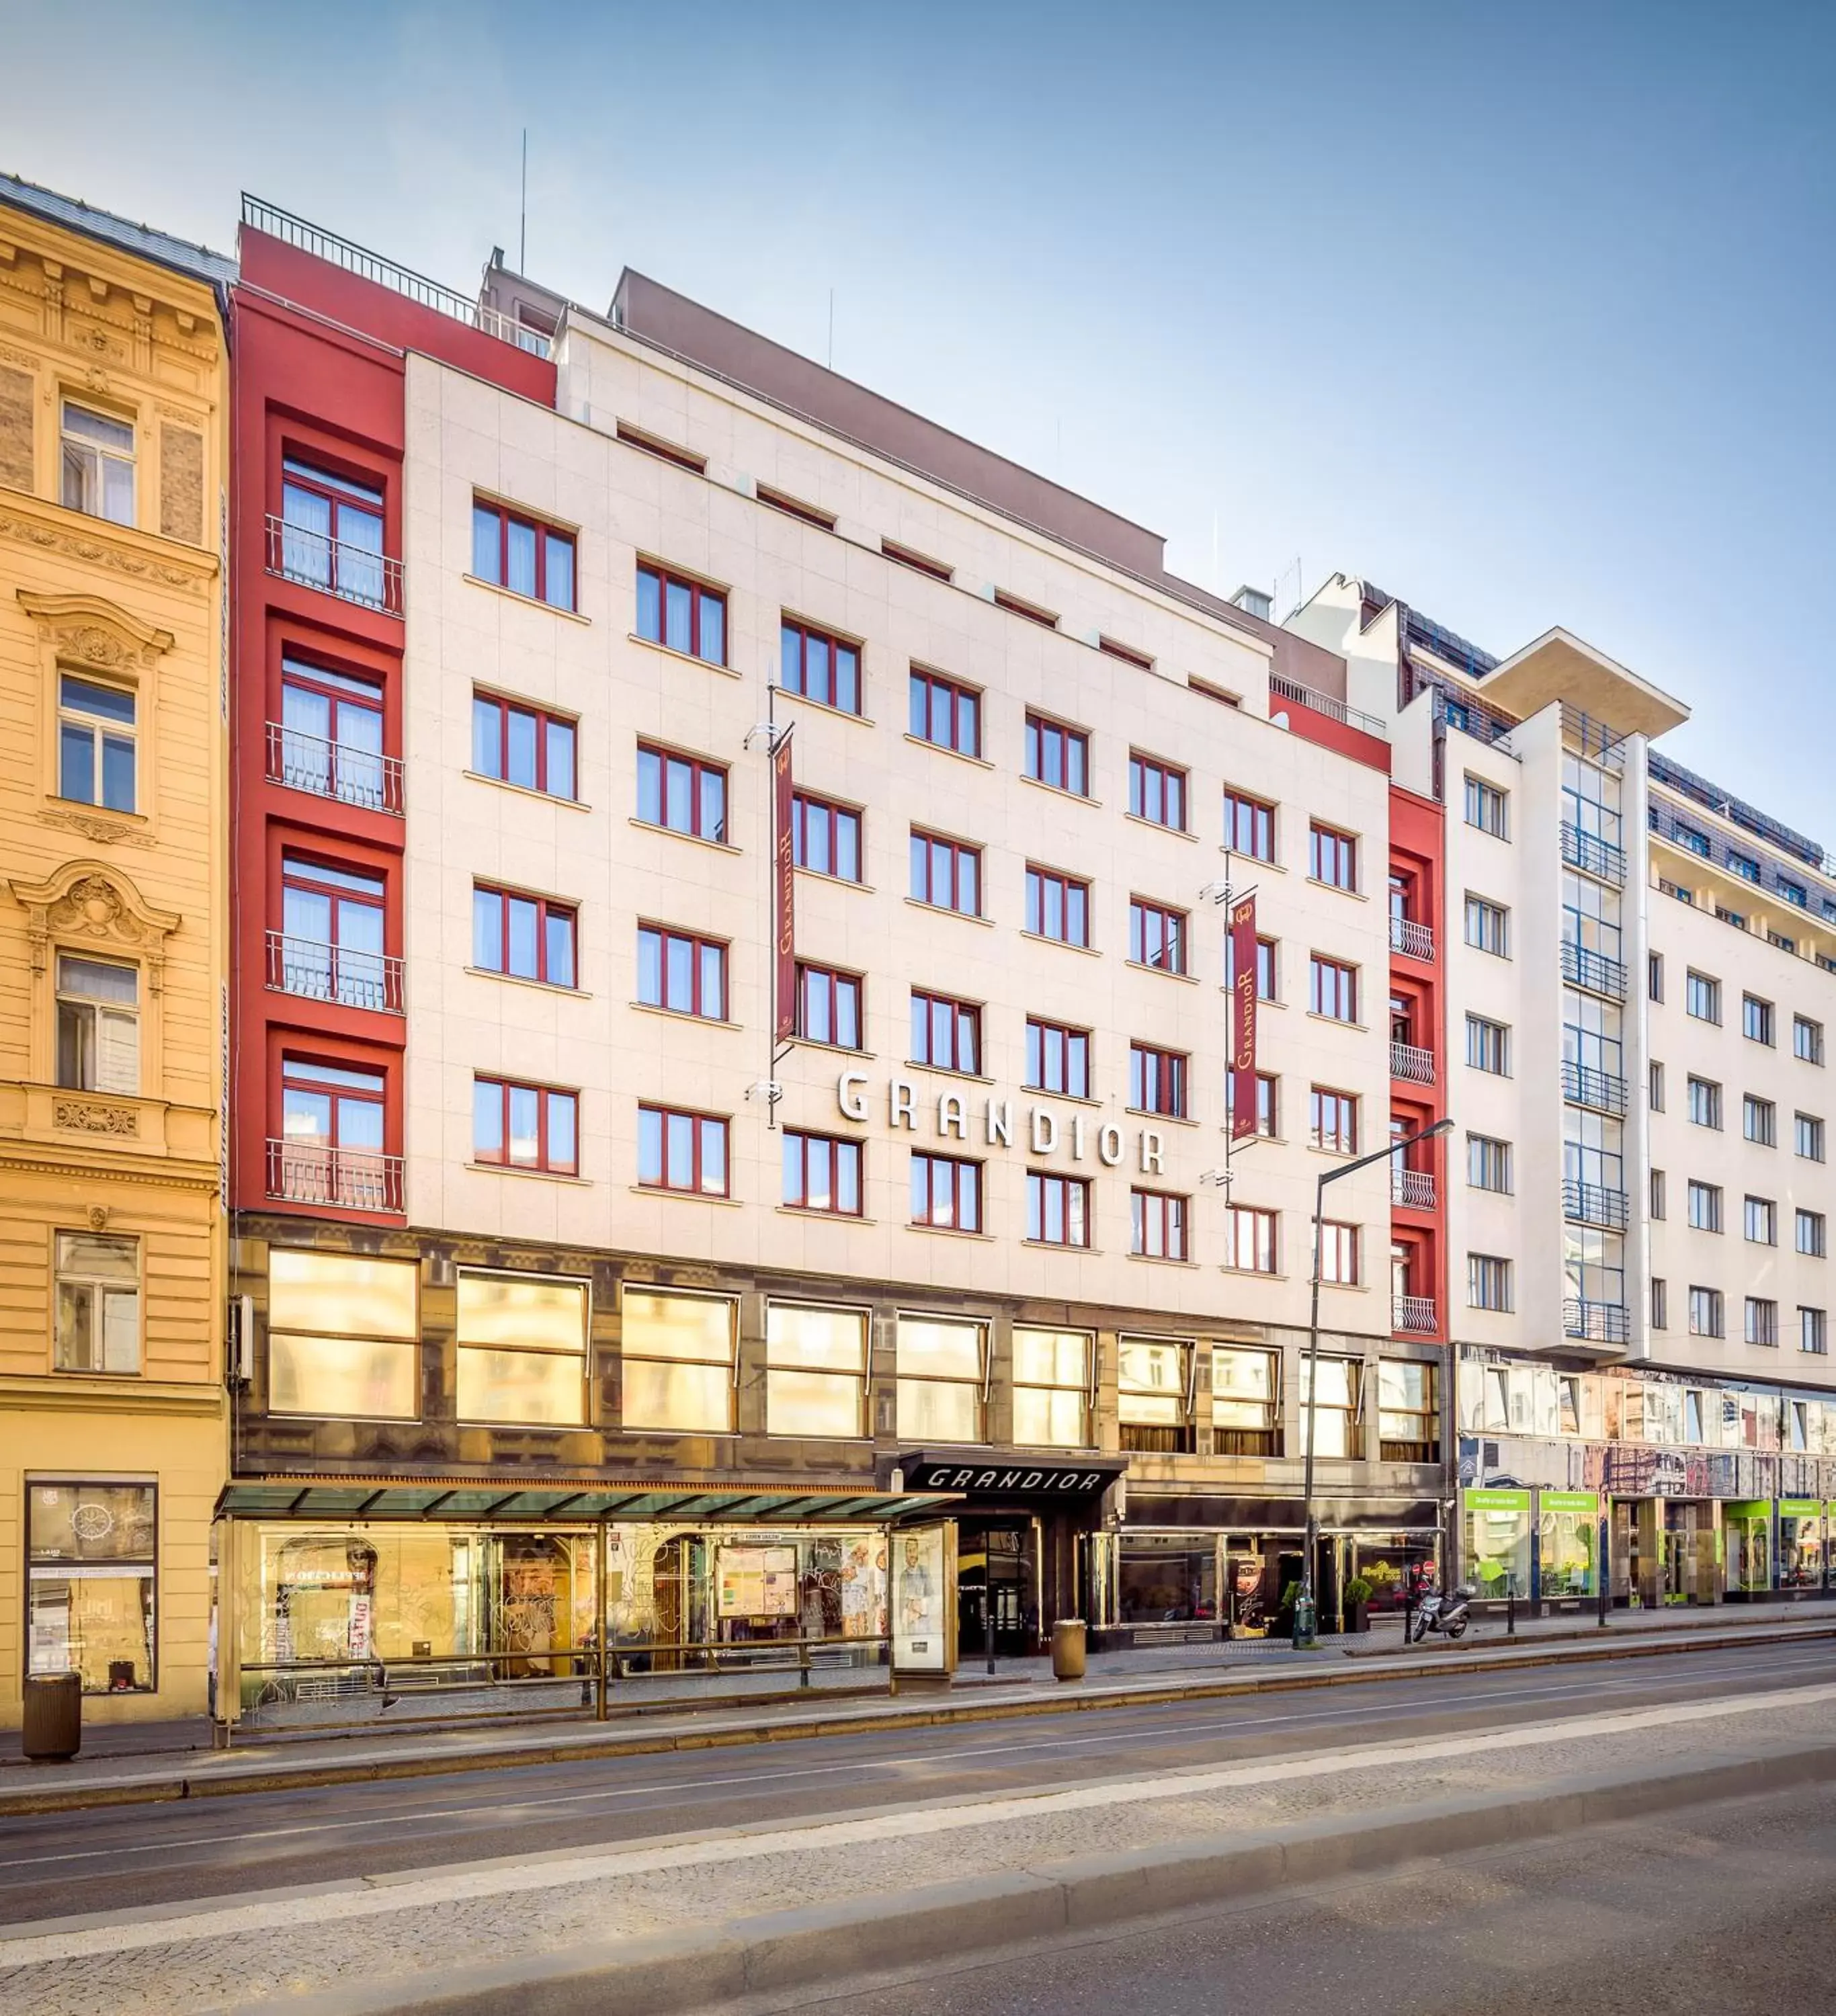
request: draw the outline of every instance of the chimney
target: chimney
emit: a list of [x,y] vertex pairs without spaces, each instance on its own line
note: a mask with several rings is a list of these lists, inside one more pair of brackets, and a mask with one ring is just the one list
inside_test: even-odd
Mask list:
[[1240,586],[1228,598],[1231,604],[1263,621],[1272,621],[1272,593],[1246,584]]

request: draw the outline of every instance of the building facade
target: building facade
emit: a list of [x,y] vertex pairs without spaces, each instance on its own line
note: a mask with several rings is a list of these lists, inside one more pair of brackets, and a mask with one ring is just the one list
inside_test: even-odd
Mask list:
[[103,1720],[200,1713],[207,1707],[214,1508],[227,1471],[223,1343],[226,810],[221,540],[228,398],[223,312],[230,261],[27,185],[0,177],[0,1722],[16,1722],[25,1677],[75,1669]]

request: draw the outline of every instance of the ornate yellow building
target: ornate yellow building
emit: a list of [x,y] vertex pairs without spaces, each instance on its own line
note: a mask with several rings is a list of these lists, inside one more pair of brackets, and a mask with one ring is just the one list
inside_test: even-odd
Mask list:
[[92,1720],[168,1717],[206,1708],[213,1501],[225,1474],[224,1121],[226,1027],[226,700],[221,546],[228,432],[227,259],[0,176],[0,1724],[17,1721],[27,1674],[80,1669]]

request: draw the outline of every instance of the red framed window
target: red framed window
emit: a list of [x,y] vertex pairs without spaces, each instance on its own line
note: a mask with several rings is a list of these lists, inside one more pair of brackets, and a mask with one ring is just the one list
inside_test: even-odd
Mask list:
[[1132,898],[1130,906],[1130,960],[1136,963],[1182,975],[1187,971],[1187,913],[1139,898]]
[[860,648],[859,645],[787,617],[782,619],[779,686],[786,691],[847,713],[858,715],[862,711]]
[[772,509],[819,529],[833,533],[837,522],[836,514],[760,484],[754,488],[758,501]]
[[863,815],[858,810],[800,790],[794,793],[792,833],[794,865],[810,871],[856,883],[862,880]]
[[1182,1195],[1136,1188],[1131,1192],[1132,1252],[1144,1257],[1180,1260],[1188,1259],[1188,1198]]
[[287,578],[326,589],[344,599],[400,613],[399,569],[384,560],[384,491],[380,478],[369,481],[337,473],[290,455],[283,458],[282,520],[277,555],[271,532],[269,564]]
[[571,1175],[578,1173],[578,1096],[576,1093],[480,1075],[474,1078],[474,1161],[488,1165]]
[[910,1157],[910,1204],[912,1223],[938,1229],[978,1233],[982,1228],[982,1168],[979,1161],[913,1151]]
[[1025,1088],[1078,1099],[1090,1096],[1089,1031],[1035,1017],[1028,1018]]
[[329,669],[286,653],[282,657],[281,716],[278,732],[271,724],[268,734],[268,776],[286,785],[354,805],[394,813],[401,812],[400,765],[384,756],[384,692],[381,681]]
[[916,1064],[973,1075],[980,1074],[981,1010],[978,1005],[914,988],[911,998],[911,1061]]
[[1311,1146],[1336,1154],[1355,1154],[1358,1150],[1358,1100],[1353,1094],[1316,1085],[1311,1089],[1309,1128]]
[[[1273,1002],[1276,999],[1276,940],[1258,936],[1256,941],[1257,992],[1258,999]],[[1235,974],[1234,937],[1227,932],[1225,939],[1225,984],[1227,988],[1234,985]]]
[[726,1019],[728,946],[722,942],[647,923],[640,925],[638,934],[638,998],[642,1003],[681,1014],[718,1021]]
[[940,674],[913,666],[910,671],[909,725],[910,733],[916,738],[967,756],[978,758],[981,753],[981,696],[979,691]]
[[1176,831],[1186,831],[1187,772],[1181,768],[1132,751],[1129,760],[1129,811],[1133,815]]
[[729,1194],[729,1121],[725,1118],[644,1103],[639,1107],[638,1178],[641,1186],[722,1197]]
[[642,823],[722,844],[728,838],[728,770],[725,765],[655,744],[639,743],[637,754],[637,817]]
[[1233,1204],[1226,1208],[1226,1253],[1224,1265],[1233,1269],[1269,1274],[1277,1272],[1277,1214],[1272,1210]]
[[283,931],[269,944],[269,984],[287,992],[391,1012],[402,1006],[400,963],[386,956],[386,878],[381,874],[330,863],[289,851],[282,860]]
[[1354,837],[1314,821],[1310,826],[1310,875],[1312,880],[1341,890],[1355,891],[1357,886],[1357,842]]
[[481,970],[569,988],[575,988],[577,913],[573,905],[540,897],[475,884],[473,893],[473,966]]
[[1057,614],[1006,591],[995,589],[992,599],[996,607],[1049,628],[1057,630],[1060,619]]
[[862,1048],[863,1012],[863,982],[859,976],[809,963],[799,963],[797,970],[797,1034],[801,1039],[853,1050]]
[[1331,1221],[1322,1221],[1319,1226],[1319,1278],[1323,1283],[1346,1286],[1357,1286],[1360,1279],[1360,1229],[1354,1224]]
[[1357,969],[1351,965],[1314,954],[1310,961],[1310,1010],[1316,1014],[1342,1022],[1356,1023],[1358,1005]]
[[400,1161],[386,1151],[386,1078],[384,1072],[287,1053],[281,1060],[279,1132],[268,1141],[268,1192],[272,1197],[356,1210],[399,1211],[402,1204]]
[[576,800],[576,724],[573,719],[481,690],[473,690],[472,769],[480,775],[571,801]]
[[616,437],[622,444],[671,463],[699,476],[706,473],[706,458],[693,452],[648,434],[621,420],[616,425]]
[[1098,648],[1106,654],[1115,657],[1143,670],[1152,671],[1156,661],[1149,654],[1105,635],[1099,635]]
[[643,639],[716,665],[725,665],[726,599],[724,592],[686,577],[671,574],[653,564],[640,562],[636,569],[636,634]]
[[[1273,1074],[1259,1073],[1256,1075],[1256,1133],[1259,1137],[1278,1139],[1278,1105],[1277,1078]],[[1233,1114],[1235,1074],[1226,1074],[1226,1108],[1227,1121]]]
[[862,1143],[855,1139],[788,1130],[784,1134],[782,1159],[784,1204],[789,1208],[839,1215],[860,1216],[862,1211]]
[[942,582],[948,583],[954,579],[954,570],[945,563],[884,538],[880,546],[883,556],[890,560]]
[[556,608],[573,611],[576,606],[574,535],[493,502],[475,496],[473,517],[473,573],[480,579]]
[[1083,880],[1030,862],[1026,868],[1025,930],[1035,935],[1087,949],[1089,945],[1089,884]]
[[1029,779],[1081,797],[1089,795],[1089,736],[1085,732],[1029,711],[1025,718],[1024,775]]
[[915,901],[973,916],[981,916],[981,851],[978,847],[913,828],[910,837],[910,895]]
[[1082,1248],[1089,1245],[1089,1183],[1085,1179],[1031,1170],[1028,1175],[1028,1239],[1038,1243]]
[[1226,791],[1224,845],[1229,850],[1271,864],[1275,859],[1275,806],[1235,790]]
[[1130,1050],[1130,1105],[1134,1110],[1172,1117],[1186,1118],[1189,1060],[1186,1054],[1134,1042]]

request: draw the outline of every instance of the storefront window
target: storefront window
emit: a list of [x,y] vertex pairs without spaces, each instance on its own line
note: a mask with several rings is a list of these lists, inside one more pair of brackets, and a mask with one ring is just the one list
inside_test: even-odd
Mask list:
[[1420,1530],[1391,1534],[1352,1535],[1349,1574],[1367,1581],[1373,1589],[1368,1607],[1374,1611],[1400,1610],[1412,1599],[1438,1586],[1439,1536],[1432,1531]]
[[1087,1332],[1016,1328],[1013,1332],[1013,1442],[1025,1446],[1079,1447],[1089,1445],[1089,1407],[1093,1339]]
[[1755,1594],[1769,1592],[1772,1587],[1772,1508],[1769,1501],[1731,1502],[1723,1507],[1726,1589],[1731,1593]]
[[29,1672],[34,1676],[77,1671],[87,1694],[151,1691],[157,1685],[156,1592],[157,1488],[153,1483],[100,1483],[57,1480],[31,1481],[28,1489]]
[[723,1434],[733,1431],[734,1372],[734,1305],[729,1298],[659,1293],[626,1286],[622,1301],[623,1426],[628,1429]]
[[1212,1352],[1212,1417],[1215,1452],[1219,1455],[1276,1456],[1281,1453],[1280,1410],[1280,1355],[1265,1351],[1215,1346]]
[[585,1422],[589,1283],[542,1276],[488,1274],[465,1270],[458,1277],[457,1409],[461,1420],[566,1425]]
[[1528,1597],[1530,1592],[1532,1493],[1526,1490],[1473,1489],[1462,1494],[1463,1550],[1467,1576],[1481,1598]]
[[340,1418],[414,1418],[418,1415],[419,1269],[417,1263],[275,1247],[269,1255],[268,1366],[270,1411]]
[[864,1432],[869,1318],[862,1310],[772,1303],[767,1312],[766,1423],[768,1433],[845,1438],[859,1438]]
[[830,1533],[729,1527],[691,1529],[633,1525],[612,1526],[607,1532],[608,1639],[629,1671],[639,1672],[685,1669],[692,1661],[684,1648],[794,1639],[875,1640],[887,1633],[887,1538],[880,1528],[843,1529]]
[[1309,1390],[1316,1390],[1317,1398],[1312,1406],[1314,1454],[1319,1457],[1354,1457],[1359,1454],[1357,1419],[1362,1366],[1358,1360],[1322,1356],[1318,1360],[1316,1383],[1311,1358],[1303,1356],[1301,1362],[1300,1398],[1302,1411],[1301,1438],[1304,1449]]
[[1381,1460],[1391,1462],[1431,1463],[1438,1460],[1439,1448],[1438,1384],[1435,1365],[1423,1361],[1384,1359],[1379,1362],[1379,1428]]
[[921,1441],[973,1444],[985,1439],[985,1331],[981,1324],[900,1316],[897,1332],[897,1416],[899,1435]]
[[1823,1505],[1812,1501],[1780,1500],[1779,1510],[1779,1581],[1780,1588],[1805,1589],[1820,1587],[1823,1583],[1826,1542]]
[[1546,1598],[1589,1596],[1597,1593],[1596,1569],[1599,1513],[1597,1496],[1593,1493],[1543,1490],[1539,1499],[1538,1550],[1541,1595]]
[[1186,1369],[1192,1347],[1186,1344],[1125,1337],[1120,1339],[1118,1356],[1118,1412],[1121,1447],[1125,1450],[1170,1453],[1189,1450],[1191,1445]]
[[1120,1621],[1124,1623],[1165,1623],[1215,1619],[1218,1616],[1216,1543],[1209,1537],[1124,1533],[1120,1539],[1118,1591]]

